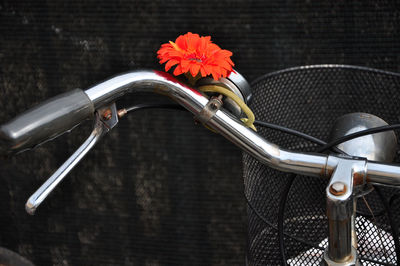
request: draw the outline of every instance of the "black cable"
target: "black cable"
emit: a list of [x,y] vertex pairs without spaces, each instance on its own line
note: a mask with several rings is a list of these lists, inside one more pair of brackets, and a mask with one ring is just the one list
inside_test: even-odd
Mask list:
[[312,142],[320,145],[324,145],[327,144],[326,142],[312,136],[311,136],[299,131],[274,124],[258,120],[254,120],[254,125],[256,125],[273,129],[286,133],[303,138]]
[[339,144],[352,139],[363,136],[376,133],[393,130],[400,129],[400,124],[393,124],[395,125],[390,125],[372,128],[356,132],[339,138],[326,144],[318,149],[317,148],[317,152],[322,152],[327,150]]
[[299,131],[281,126],[263,121],[255,120],[254,124],[256,125],[265,127],[277,130],[292,135],[297,136],[323,146],[320,147],[315,151],[321,153],[333,148],[335,152],[344,154],[344,152],[334,146],[350,140],[356,138],[367,135],[388,131],[400,129],[400,124],[396,124],[372,128],[356,132],[339,138],[332,141],[328,143],[312,136]]
[[[254,125],[256,125],[273,129],[289,134],[299,137],[317,144],[321,145],[325,145],[328,143],[324,141],[319,139],[312,136],[296,130],[285,127],[278,125],[266,122],[265,121],[255,120]],[[342,151],[336,147],[330,147],[327,149],[333,149],[331,150],[337,153],[345,154],[347,154]]]
[[153,103],[149,103],[147,104],[139,104],[132,106],[128,108],[125,108],[126,112],[136,111],[144,109],[161,108],[166,109],[183,110],[187,110],[180,105],[174,104],[169,104]]

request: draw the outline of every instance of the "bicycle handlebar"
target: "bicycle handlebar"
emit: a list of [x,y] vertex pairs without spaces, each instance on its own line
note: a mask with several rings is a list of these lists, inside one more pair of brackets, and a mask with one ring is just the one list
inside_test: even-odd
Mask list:
[[[167,95],[191,112],[196,116],[206,107],[209,99],[196,90],[191,88],[177,80],[172,76],[164,72],[141,70],[116,76],[84,91],[77,90],[55,97],[15,118],[8,123],[0,127],[0,138],[7,153],[21,151],[46,140],[53,138],[78,124],[92,115],[94,111],[107,104],[113,102],[127,93],[141,91],[158,93]],[[243,123],[229,113],[221,109],[217,111],[206,124],[211,127],[240,148],[268,166],[281,171],[290,172],[303,175],[329,177],[335,168],[338,160],[327,160],[336,156],[313,153],[304,153],[285,150],[263,138],[251,129],[245,127]],[[367,161],[364,179],[372,183],[378,183],[388,185],[400,185],[400,166]],[[352,158],[362,160],[366,159]],[[344,159],[339,156],[335,157]]]
[[[319,176],[321,172],[325,167],[327,155],[317,154],[308,154],[284,151],[274,144],[267,141],[252,130],[244,126],[242,122],[223,110],[219,110],[215,114],[208,122],[208,125],[212,127],[229,140],[264,163],[272,167],[282,171],[288,171],[315,176]],[[196,117],[204,109],[209,100],[199,92],[178,81],[172,76],[166,73],[157,71],[137,71],[126,74],[122,74],[90,88],[85,92],[96,108],[113,101],[119,97],[129,92],[146,91],[152,91],[167,95],[194,114]]]

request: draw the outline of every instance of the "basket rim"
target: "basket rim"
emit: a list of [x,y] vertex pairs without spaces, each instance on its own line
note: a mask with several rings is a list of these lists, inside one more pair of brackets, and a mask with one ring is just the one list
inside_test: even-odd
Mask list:
[[302,71],[310,69],[342,69],[355,70],[373,72],[388,75],[400,77],[400,73],[389,71],[377,69],[369,67],[351,65],[341,64],[317,64],[313,65],[309,65],[292,67],[276,71],[271,72],[263,75],[257,78],[253,81],[251,82],[251,86],[263,79],[286,73],[297,71]]

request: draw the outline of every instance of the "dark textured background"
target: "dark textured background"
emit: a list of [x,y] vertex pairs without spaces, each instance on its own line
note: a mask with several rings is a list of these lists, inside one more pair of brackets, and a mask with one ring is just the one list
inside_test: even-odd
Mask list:
[[[241,152],[222,138],[194,124],[191,115],[182,112],[154,110],[133,114],[122,120],[117,128],[101,142],[57,189],[32,218],[24,213],[24,203],[30,194],[75,150],[89,133],[90,122],[71,133],[31,151],[0,162],[0,244],[20,253],[40,265],[242,265],[245,257],[246,214],[243,196]],[[400,71],[399,36],[400,11],[396,1],[192,1],[84,1],[2,1],[0,7],[0,122],[4,122],[32,105],[57,94],[77,87],[84,88],[117,73],[138,68],[160,68],[154,55],[161,44],[189,31],[212,36],[214,41],[223,48],[233,51],[236,68],[250,80],[270,71],[300,65],[326,63],[340,63],[367,66],[394,71]],[[129,96],[125,103],[134,103],[154,100],[152,95]]]

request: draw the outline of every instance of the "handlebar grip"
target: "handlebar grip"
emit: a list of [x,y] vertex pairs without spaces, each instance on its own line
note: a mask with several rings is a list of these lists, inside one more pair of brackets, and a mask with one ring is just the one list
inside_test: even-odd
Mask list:
[[71,129],[94,114],[94,108],[93,104],[86,94],[86,93],[79,89],[64,93],[54,97],[28,110],[0,127],[0,154],[7,154],[20,152],[24,150],[32,148],[41,143],[56,137],[61,134]]

